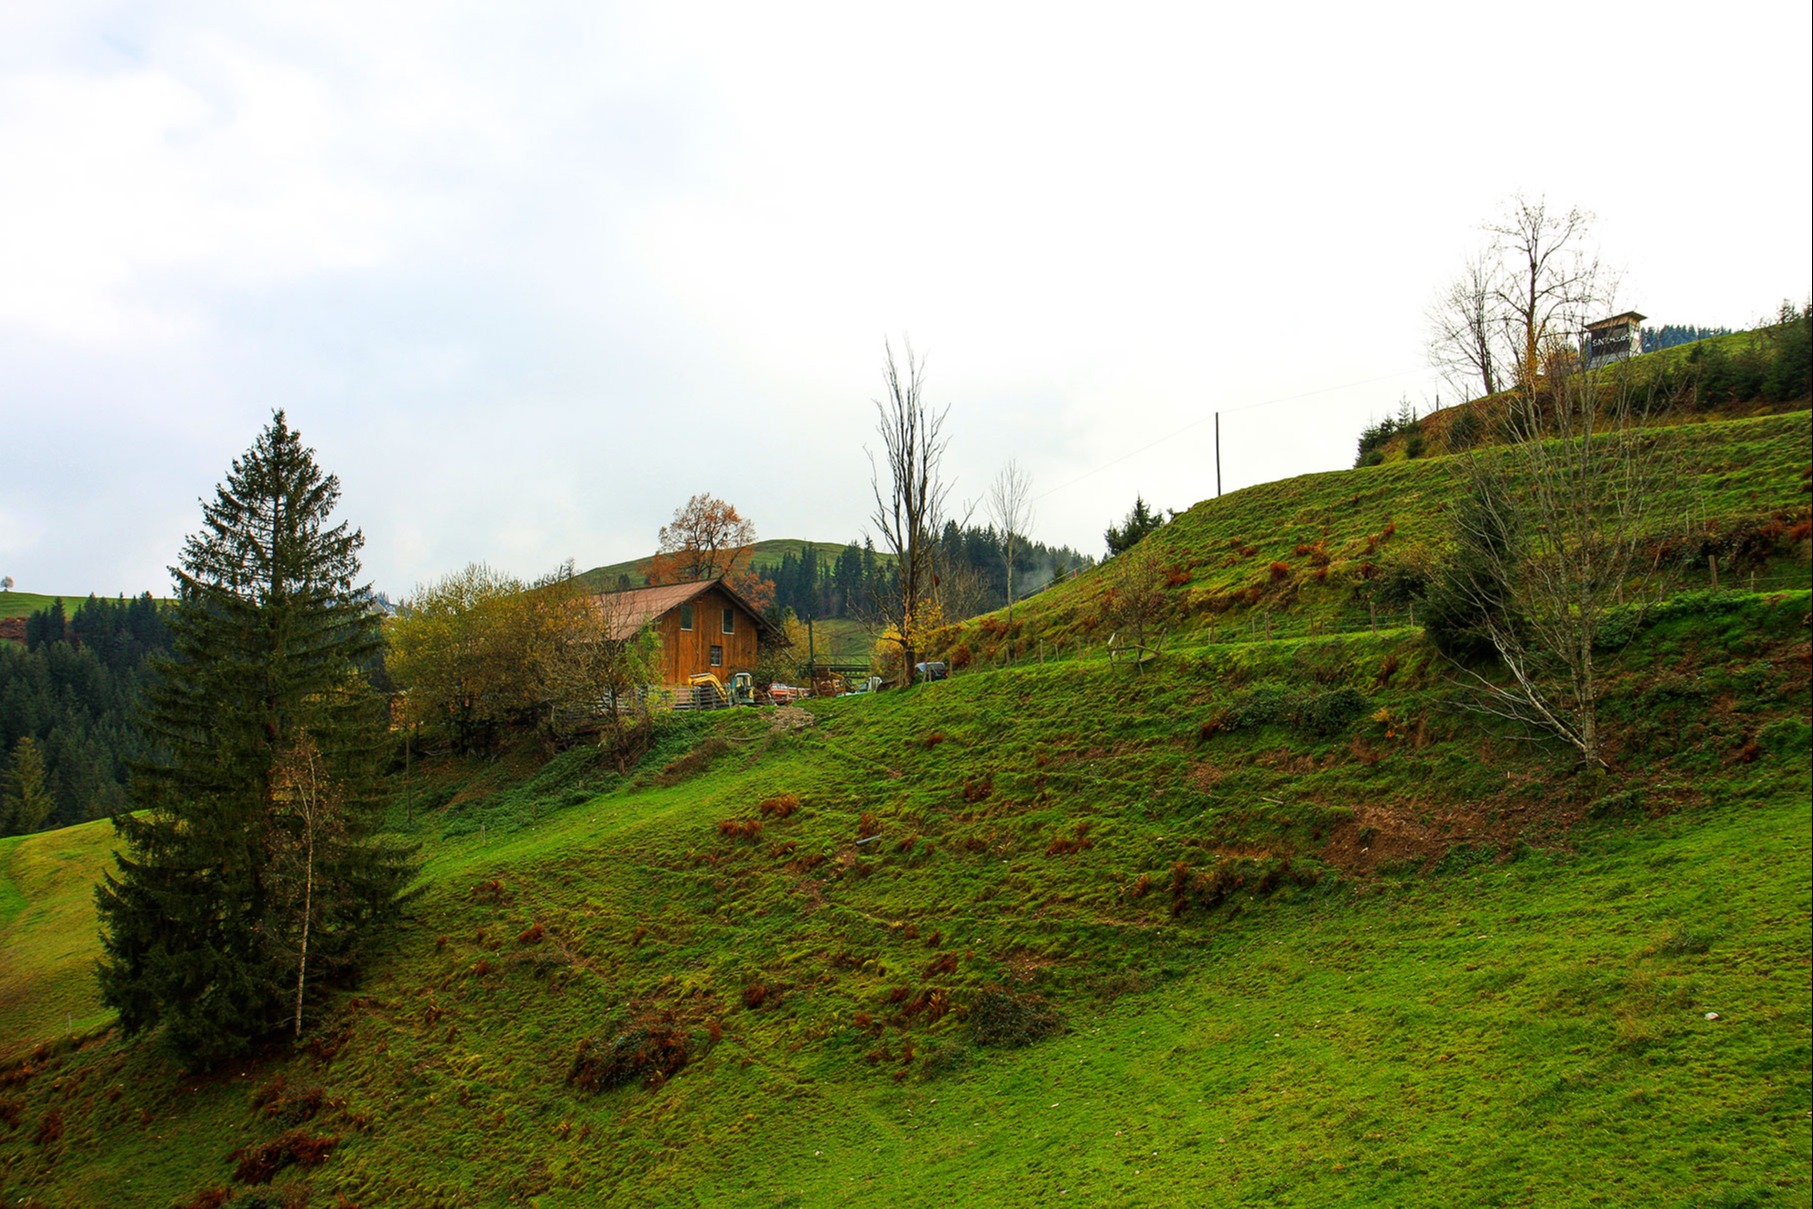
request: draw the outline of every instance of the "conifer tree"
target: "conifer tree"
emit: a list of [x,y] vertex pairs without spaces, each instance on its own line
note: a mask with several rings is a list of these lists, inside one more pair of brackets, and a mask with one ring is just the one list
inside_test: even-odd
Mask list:
[[30,736],[19,740],[12,754],[4,798],[0,803],[0,834],[24,834],[38,830],[52,811],[53,801],[45,785],[45,768],[38,746]]
[[[186,540],[175,576],[178,603],[169,621],[174,653],[162,663],[140,716],[154,758],[134,767],[131,801],[144,815],[119,814],[114,822],[127,848],[97,891],[104,955],[98,971],[102,995],[129,1034],[163,1023],[171,1046],[190,1063],[204,1067],[293,1019],[302,927],[308,927],[307,966],[315,985],[349,976],[375,926],[390,917],[412,869],[409,851],[377,835],[376,756],[386,728],[383,702],[359,674],[382,640],[366,587],[356,586],[362,533],[329,521],[340,491],[278,412],[203,509],[203,529]],[[330,828],[308,820],[314,901],[299,915],[284,864],[301,826],[284,786],[283,761],[304,744],[318,754],[317,771],[338,814]]]

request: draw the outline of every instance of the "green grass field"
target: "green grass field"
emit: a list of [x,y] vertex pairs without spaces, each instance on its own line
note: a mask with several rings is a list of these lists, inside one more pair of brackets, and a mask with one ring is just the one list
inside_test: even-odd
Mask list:
[[[53,1046],[0,1082],[20,1124],[0,1137],[9,1192],[57,1205],[174,1200],[235,1181],[227,1152],[281,1132],[248,1098],[278,1076],[324,1097],[307,1127],[341,1140],[327,1164],[278,1179],[365,1203],[712,1204],[1048,1203],[1062,1196],[1115,1204],[1803,1204],[1808,1194],[1808,594],[1736,594],[1667,612],[1619,658],[1610,712],[1623,729],[1623,773],[1611,782],[1571,775],[1553,753],[1488,732],[1445,707],[1450,691],[1414,633],[1181,649],[1136,679],[1098,660],[1027,665],[873,698],[817,703],[813,727],[788,731],[757,710],[682,724],[649,772],[626,782],[568,756],[517,790],[486,766],[433,770],[404,829],[429,845],[423,898],[365,985],[315,1026],[324,1050],[274,1054],[195,1081],[151,1045]],[[665,1085],[587,1092],[568,1080],[577,1055],[636,1028],[671,1028],[693,1060]],[[1271,685],[1307,696],[1353,690],[1358,707],[1201,737],[1202,719]],[[991,994],[1061,1023],[1024,1049],[981,1044],[976,1016]],[[1658,673],[1714,646],[1730,649],[1657,697]],[[757,809],[785,793],[801,803],[792,814]],[[54,1108],[64,1137],[35,1141]],[[27,954],[44,971],[66,958]]]
[[[1583,773],[1560,751],[1466,709],[1454,676],[1407,617],[1345,632],[1365,563],[1439,541],[1452,478],[1437,459],[1269,483],[1196,506],[1154,537],[1174,573],[1165,651],[1138,671],[1105,660],[1098,603],[1112,564],[1018,606],[1018,663],[1005,664],[998,617],[953,628],[942,640],[973,646],[971,671],[901,692],[669,720],[658,750],[627,778],[584,748],[551,760],[431,761],[394,780],[393,828],[424,845],[420,892],[365,978],[316,1007],[308,1036],[207,1074],[184,1074],[179,1056],[113,1035],[93,994],[92,890],[113,841],[108,823],[0,843],[0,1124],[0,1200],[42,1205],[217,1203],[229,1191],[321,1204],[756,1205],[1799,1205],[1812,1198],[1813,962],[1813,652],[1806,538],[1759,564],[1760,582],[1689,583],[1602,654],[1611,775]],[[1812,452],[1804,414],[1696,424],[1670,433],[1687,457],[1670,503],[1731,525],[1806,516]],[[239,1170],[240,1148],[299,1138],[331,1151],[319,1165],[281,1167],[267,1190]]]
[[67,610],[72,611],[86,596],[73,596],[57,597],[25,592],[9,591],[0,594],[0,618],[26,617],[35,612],[52,607],[57,599],[63,599]]
[[[1459,489],[1451,458],[1432,457],[1271,482],[1198,503],[1147,539],[1171,572],[1169,631],[1182,640],[1245,638],[1370,629],[1370,576],[1395,561],[1437,555],[1446,543],[1447,510]],[[1690,517],[1727,529],[1781,517],[1804,521],[1813,502],[1813,429],[1805,412],[1733,420],[1705,420],[1664,430],[1660,438],[1679,467],[1655,516]],[[1110,560],[1060,590],[1040,593],[1015,606],[1016,653],[1066,653],[1105,643],[1100,603],[1115,574]],[[948,628],[934,637],[931,649],[942,655],[963,644],[978,663],[995,663],[1007,653],[999,612]],[[1766,586],[1809,587],[1806,539],[1801,537],[1796,557],[1772,565]],[[1378,608],[1386,624],[1405,624],[1410,620],[1401,605]]]
[[0,1021],[0,1062],[13,1058],[40,1040],[93,1029],[111,1019],[94,999],[93,964],[100,951],[94,927],[92,887],[114,844],[112,825],[104,822],[0,840]]

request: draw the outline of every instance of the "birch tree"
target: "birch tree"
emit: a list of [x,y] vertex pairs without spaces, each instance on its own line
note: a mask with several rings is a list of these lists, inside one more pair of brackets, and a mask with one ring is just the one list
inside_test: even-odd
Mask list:
[[1031,478],[1011,457],[991,485],[988,501],[991,519],[1001,533],[1006,577],[1007,624],[1009,660],[1013,654],[1013,611],[1015,600],[1015,572],[1018,549],[1032,523]]

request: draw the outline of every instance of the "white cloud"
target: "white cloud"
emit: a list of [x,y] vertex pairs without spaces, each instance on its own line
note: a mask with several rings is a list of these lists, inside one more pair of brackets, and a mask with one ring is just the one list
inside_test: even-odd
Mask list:
[[1365,421],[1436,390],[1422,363],[1421,309],[1499,201],[1516,188],[1597,210],[1607,257],[1628,266],[1626,298],[1660,321],[1739,324],[1807,290],[1810,215],[1808,13],[1752,4],[1711,25],[1687,7],[1652,6],[1614,48],[1592,47],[1578,8],[1538,4],[1513,21],[1476,9],[920,6],[909,15],[843,6],[578,6],[488,11],[411,5],[0,9],[0,370],[9,444],[0,447],[13,516],[89,483],[95,506],[61,511],[59,540],[20,555],[36,579],[160,584],[194,502],[279,405],[346,482],[345,512],[367,531],[370,574],[393,591],[480,558],[529,575],[571,554],[586,566],[643,552],[674,507],[697,489],[731,497],[769,536],[853,537],[868,509],[867,441],[883,336],[908,333],[927,354],[932,397],[951,402],[958,495],[976,495],[1010,452],[1037,475],[1045,536],[1091,549],[1135,495],[1180,508],[1213,491],[1209,414],[1222,409],[1227,485],[1346,464]]

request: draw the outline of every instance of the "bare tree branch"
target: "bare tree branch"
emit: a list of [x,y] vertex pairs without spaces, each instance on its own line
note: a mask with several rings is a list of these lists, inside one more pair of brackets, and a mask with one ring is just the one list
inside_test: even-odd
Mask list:
[[1001,532],[1006,576],[1008,658],[1013,658],[1013,608],[1015,600],[1014,578],[1018,549],[1031,525],[1033,515],[1030,476],[1011,457],[992,483],[988,499],[990,518]]
[[906,344],[904,366],[896,360],[890,343],[884,341],[884,398],[874,400],[888,488],[884,494],[881,472],[870,450],[875,511],[870,515],[895,559],[896,589],[883,609],[902,649],[905,683],[912,683],[916,651],[922,628],[921,609],[931,597],[935,578],[934,559],[948,487],[942,479],[942,461],[948,439],[942,431],[949,408],[932,410],[923,399],[923,358],[915,358],[910,342]]
[[[1465,501],[1455,514],[1457,557],[1451,585],[1511,678],[1508,684],[1462,668],[1474,690],[1476,707],[1551,732],[1575,748],[1589,765],[1605,766],[1597,709],[1602,680],[1595,654],[1609,619],[1619,610],[1639,613],[1659,595],[1671,571],[1654,551],[1670,529],[1685,531],[1692,518],[1655,513],[1663,481],[1677,473],[1671,446],[1643,423],[1660,404],[1651,393],[1638,394],[1626,362],[1601,369],[1556,373],[1519,384],[1510,401],[1511,444],[1455,459]],[[1547,361],[1554,366],[1564,360],[1551,347]]]
[[1489,256],[1481,254],[1468,258],[1460,274],[1426,311],[1431,361],[1465,400],[1476,383],[1486,397],[1500,390],[1499,364],[1494,351],[1501,330],[1497,317],[1497,267]]

